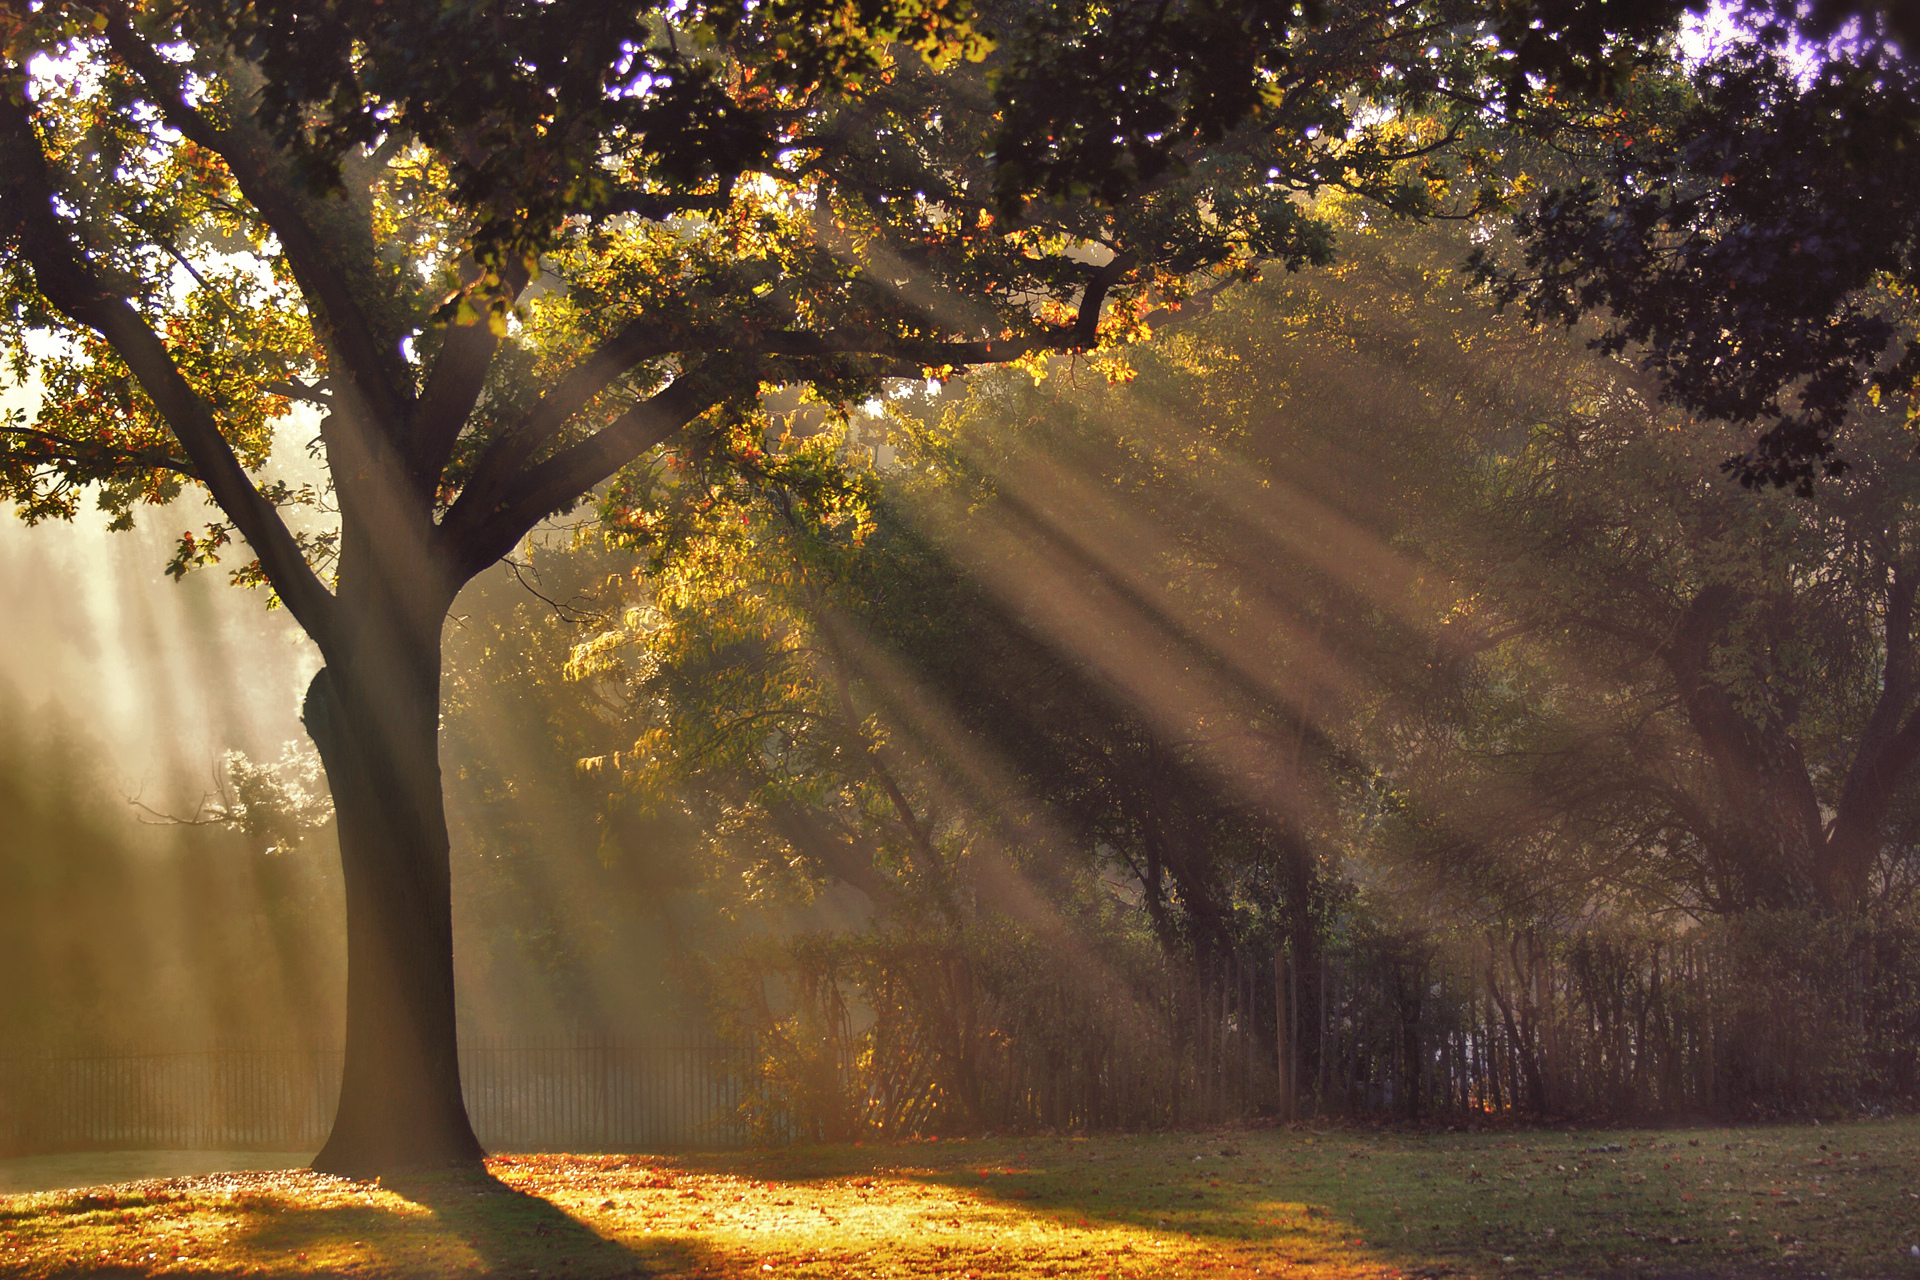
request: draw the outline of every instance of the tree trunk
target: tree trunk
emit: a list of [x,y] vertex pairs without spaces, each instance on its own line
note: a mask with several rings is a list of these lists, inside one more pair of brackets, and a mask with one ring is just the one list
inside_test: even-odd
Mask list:
[[312,1166],[323,1172],[367,1176],[396,1170],[478,1165],[484,1154],[467,1117],[459,1076],[454,997],[449,849],[438,766],[438,619],[432,642],[418,636],[404,645],[384,626],[378,639],[354,646],[353,661],[332,664],[315,676],[305,700],[305,722],[325,765],[335,804],[346,895],[348,980],[345,1065],[338,1110],[330,1137]]
[[1282,926],[1292,969],[1289,1010],[1291,1024],[1282,1037],[1288,1048],[1295,1075],[1290,1080],[1294,1105],[1298,1109],[1299,1076],[1325,1052],[1318,1030],[1323,1026],[1318,997],[1318,976],[1322,962],[1321,942],[1314,916],[1317,894],[1317,860],[1308,836],[1289,820],[1280,828],[1284,883]]
[[1819,802],[1805,758],[1793,733],[1796,713],[1778,708],[1752,713],[1719,681],[1713,655],[1747,599],[1731,587],[1719,583],[1702,588],[1681,615],[1659,653],[1675,681],[1678,700],[1705,753],[1708,769],[1703,798],[1712,828],[1695,831],[1716,871],[1717,911],[1828,908],[1819,871],[1822,825]]

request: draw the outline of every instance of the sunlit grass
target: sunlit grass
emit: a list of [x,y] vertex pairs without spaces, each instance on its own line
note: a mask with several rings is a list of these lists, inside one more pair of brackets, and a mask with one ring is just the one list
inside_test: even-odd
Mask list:
[[1262,1275],[1303,1276],[1920,1276],[1920,1120],[1905,1119],[1840,1125],[1656,1131],[1529,1130],[1425,1135],[1339,1131],[1007,1139],[679,1156],[503,1156],[490,1164],[494,1179],[418,1178],[380,1185],[287,1172],[155,1181],[100,1190],[0,1198],[0,1272],[10,1275],[763,1276],[1124,1277]]

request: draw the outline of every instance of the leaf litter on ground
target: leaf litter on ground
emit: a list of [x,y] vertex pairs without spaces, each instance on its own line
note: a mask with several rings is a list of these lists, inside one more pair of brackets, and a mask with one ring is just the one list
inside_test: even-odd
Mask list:
[[362,1181],[289,1170],[154,1180],[93,1189],[0,1197],[0,1275],[30,1277],[189,1275],[834,1277],[1078,1277],[1084,1280],[1189,1276],[1378,1277],[1920,1277],[1920,1119],[1839,1124],[1596,1132],[1549,1129],[1419,1133],[1328,1128],[1080,1137],[1011,1137],[691,1154],[519,1154],[494,1157],[485,1177],[446,1175]]

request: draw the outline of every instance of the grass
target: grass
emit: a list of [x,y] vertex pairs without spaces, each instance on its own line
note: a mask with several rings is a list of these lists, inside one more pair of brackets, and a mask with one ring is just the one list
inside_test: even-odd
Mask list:
[[31,1277],[168,1275],[918,1277],[1224,1277],[1841,1276],[1920,1277],[1920,1122],[1902,1119],[1843,1124],[1658,1131],[1545,1130],[1410,1134],[1331,1130],[976,1140],[695,1155],[517,1155],[491,1161],[491,1178],[429,1177],[376,1184],[287,1171],[149,1181],[102,1189],[0,1197],[0,1274]]
[[0,1196],[73,1187],[87,1187],[127,1181],[193,1176],[241,1168],[256,1170],[303,1168],[311,1163],[314,1152],[240,1152],[216,1150],[163,1149],[155,1150],[81,1152],[21,1157],[0,1158]]

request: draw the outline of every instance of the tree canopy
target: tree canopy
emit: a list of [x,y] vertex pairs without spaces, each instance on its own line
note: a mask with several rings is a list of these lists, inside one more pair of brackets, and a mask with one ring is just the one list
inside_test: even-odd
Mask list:
[[1775,38],[1740,43],[1697,70],[1683,100],[1652,109],[1612,132],[1588,171],[1521,209],[1517,228],[1526,240],[1525,266],[1503,266],[1483,256],[1481,271],[1505,301],[1522,300],[1529,315],[1568,324],[1600,312],[1609,318],[1597,345],[1607,352],[1635,351],[1662,380],[1666,397],[1703,416],[1765,428],[1728,466],[1743,481],[1811,491],[1816,475],[1838,476],[1847,466],[1832,438],[1864,387],[1905,395],[1920,372],[1920,353],[1906,316],[1920,206],[1913,131],[1920,108],[1920,84],[1909,59],[1870,28],[1840,47],[1792,58]]
[[[440,627],[461,583],[692,423],[697,450],[745,474],[799,475],[807,461],[770,446],[758,404],[763,386],[794,386],[834,407],[876,396],[884,381],[1117,344],[1156,316],[1272,263],[1323,262],[1328,235],[1296,197],[1340,185],[1412,213],[1430,199],[1418,166],[1439,138],[1408,134],[1381,108],[1485,78],[1480,47],[1453,7],[1329,5],[1291,17],[1256,6],[1162,12],[1154,6],[726,5],[613,8],[595,4],[238,5],[41,4],[6,11],[0,111],[1,342],[41,402],[0,437],[0,491],[30,519],[72,515],[91,489],[119,524],[194,485],[222,514],[180,540],[175,571],[214,561],[237,536],[253,557],[238,576],[267,585],[314,639],[326,662],[305,707],[336,801],[348,900],[348,1059],[340,1118],[321,1165],[338,1170],[475,1158],[455,1062],[445,823],[436,761]],[[635,495],[684,478],[642,461],[614,490]]]

